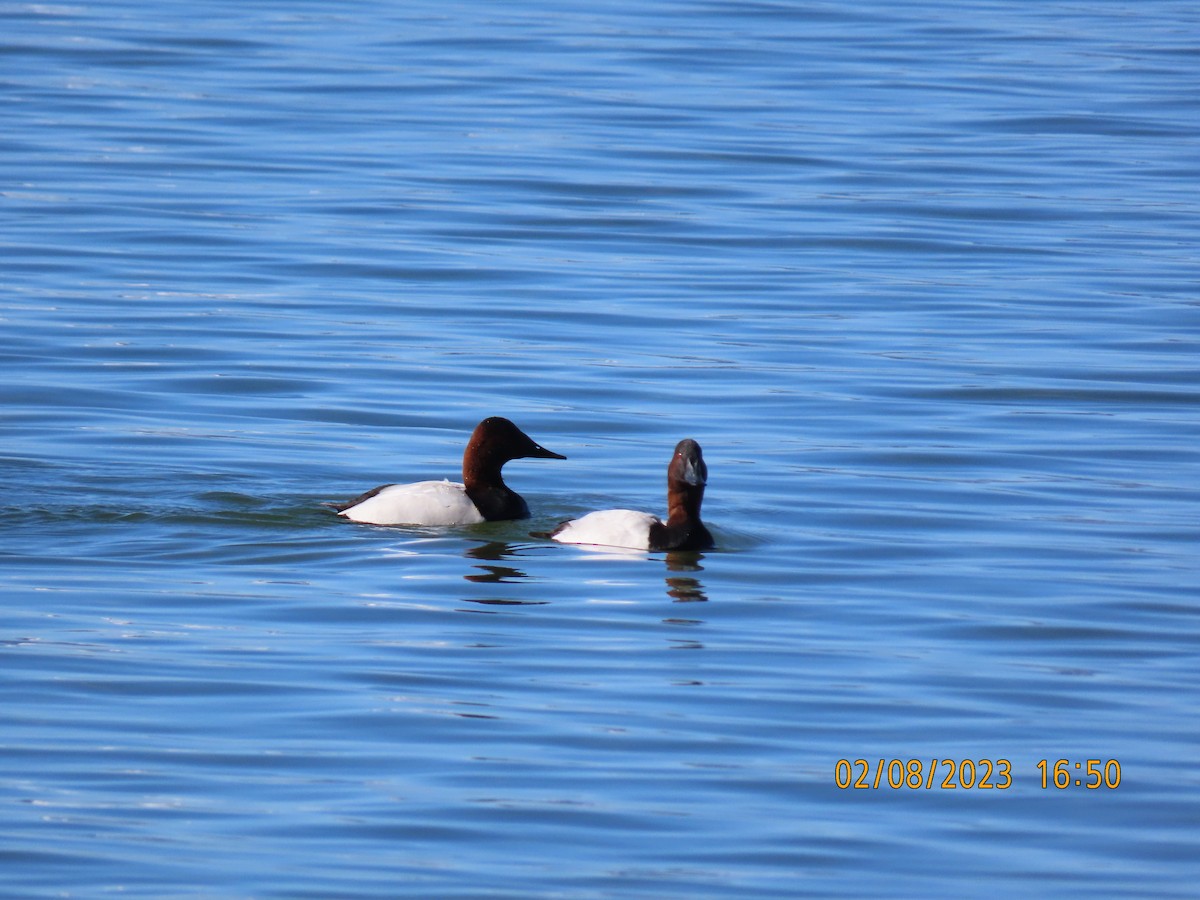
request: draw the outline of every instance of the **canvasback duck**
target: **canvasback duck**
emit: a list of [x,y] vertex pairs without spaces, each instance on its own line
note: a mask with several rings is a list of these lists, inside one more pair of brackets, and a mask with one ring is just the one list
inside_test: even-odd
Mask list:
[[339,515],[355,522],[380,525],[458,525],[529,517],[529,511],[525,500],[505,484],[501,474],[502,467],[510,460],[524,458],[566,459],[566,457],[543,448],[505,417],[489,417],[476,426],[464,453],[462,468],[463,484],[447,480],[383,485],[343,504],[332,504]]
[[596,511],[563,523],[547,536],[562,543],[600,545],[652,551],[711,549],[714,544],[712,537],[700,518],[700,511],[707,478],[707,470],[699,444],[692,439],[684,439],[677,445],[667,471],[668,518],[666,523],[648,513],[625,509]]

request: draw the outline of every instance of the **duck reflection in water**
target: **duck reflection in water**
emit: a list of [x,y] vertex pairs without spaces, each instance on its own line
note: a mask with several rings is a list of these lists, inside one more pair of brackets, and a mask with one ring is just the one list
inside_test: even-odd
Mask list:
[[[667,594],[676,602],[707,602],[708,597],[699,578],[689,575],[666,575]],[[704,570],[698,561],[703,558],[703,554],[696,552],[675,552],[667,554],[666,563],[669,572],[699,572]]]
[[[519,584],[531,580],[526,571],[511,564],[529,546],[501,541],[490,541],[468,548],[463,555],[469,559],[483,562],[472,567],[476,571],[463,575],[464,580],[479,584]],[[708,597],[700,580],[693,573],[704,571],[700,561],[704,554],[697,552],[669,552],[664,559],[668,573],[665,579],[666,593],[674,602],[706,602]],[[468,598],[470,602],[521,605],[543,605],[549,601],[503,600],[484,600],[476,598]]]
[[666,581],[667,587],[667,594],[677,602],[707,602],[708,598],[701,584],[697,579],[689,577],[668,577]]
[[485,561],[485,564],[474,566],[484,574],[471,573],[463,576],[465,580],[477,583],[518,583],[528,580],[527,572],[512,566],[500,564],[517,556],[518,546],[506,542],[493,541],[472,547],[465,552],[466,557]]
[[[527,545],[514,544],[502,541],[491,541],[471,547],[464,554],[469,559],[482,560],[484,564],[473,566],[480,571],[464,575],[463,579],[473,583],[510,585],[527,583],[531,580],[525,571],[505,563],[520,555],[522,550],[529,549]],[[484,606],[526,606],[547,605],[550,601],[508,597],[464,597],[463,601]]]

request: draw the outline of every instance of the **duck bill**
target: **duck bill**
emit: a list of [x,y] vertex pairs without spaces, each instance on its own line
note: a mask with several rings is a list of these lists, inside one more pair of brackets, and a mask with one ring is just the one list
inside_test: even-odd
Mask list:
[[540,444],[533,443],[532,446],[525,455],[528,458],[539,458],[564,460],[568,457],[543,448]]
[[707,468],[702,459],[688,456],[684,458],[681,474],[681,480],[690,485],[695,486],[702,486],[706,485],[707,479]]

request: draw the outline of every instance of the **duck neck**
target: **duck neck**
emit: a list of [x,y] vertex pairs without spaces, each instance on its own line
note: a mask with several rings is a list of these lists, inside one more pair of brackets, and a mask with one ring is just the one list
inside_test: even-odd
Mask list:
[[669,485],[668,494],[668,525],[679,525],[689,521],[699,521],[701,506],[705,487],[692,485],[682,482],[673,482]]
[[473,457],[470,462],[464,460],[462,472],[464,486],[469,492],[473,489],[499,488],[507,489],[501,474],[503,462],[496,462],[485,456]]
[[484,457],[473,459],[471,464],[463,463],[463,481],[466,494],[485,519],[489,521],[523,518],[528,516],[528,507],[524,500],[506,485],[500,472],[504,462],[496,463]]
[[712,537],[700,519],[700,509],[704,487],[672,482],[668,491],[668,520],[664,523],[653,523],[650,532],[650,550],[706,550],[713,546]]

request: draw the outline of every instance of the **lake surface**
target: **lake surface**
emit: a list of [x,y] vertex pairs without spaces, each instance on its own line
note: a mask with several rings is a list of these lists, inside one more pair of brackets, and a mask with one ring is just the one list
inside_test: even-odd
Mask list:
[[[0,895],[19,897],[412,897],[1195,896],[1200,808],[1200,90],[1200,10],[1192,3],[442,3],[302,2],[0,4],[0,849]],[[469,430],[486,415],[506,415],[566,461],[516,460],[505,471],[534,518],[462,528],[379,528],[342,522],[321,506],[386,482],[457,476]],[[683,436],[701,442],[711,474],[703,512],[719,547],[703,554],[601,553],[530,537],[567,517],[612,505],[665,513],[665,464]]]

